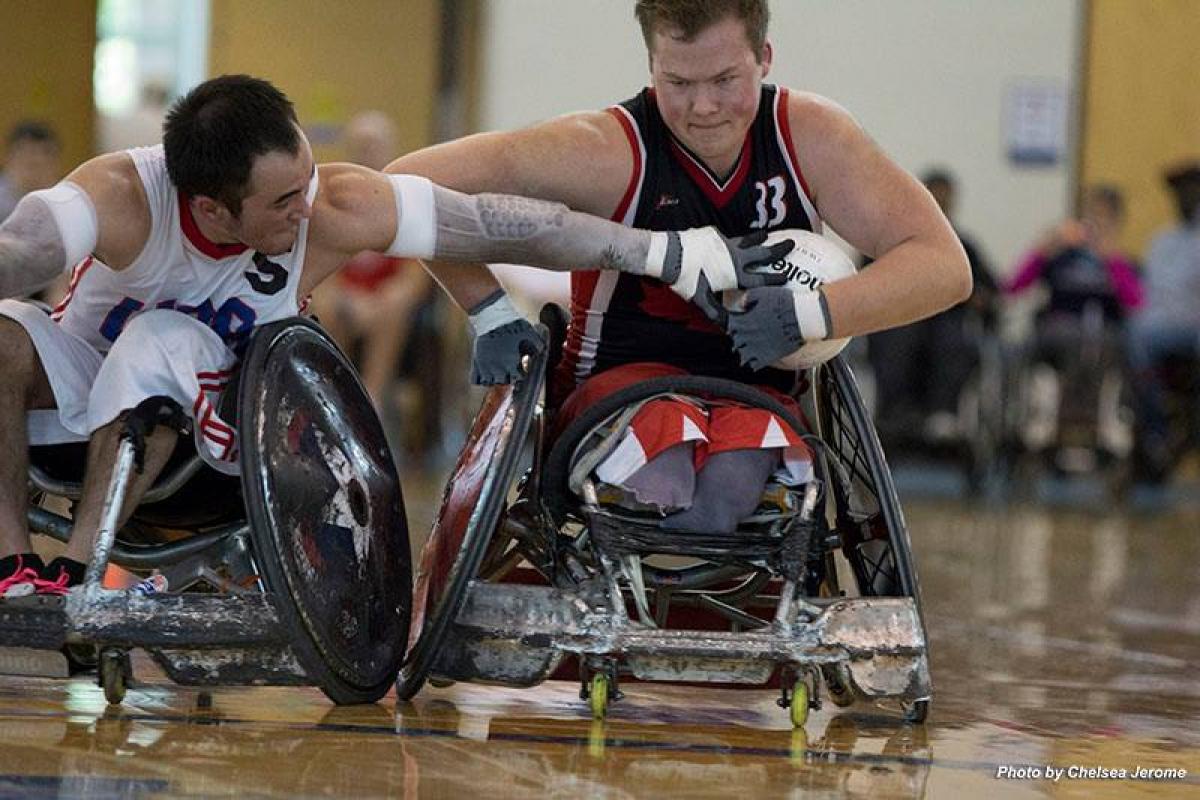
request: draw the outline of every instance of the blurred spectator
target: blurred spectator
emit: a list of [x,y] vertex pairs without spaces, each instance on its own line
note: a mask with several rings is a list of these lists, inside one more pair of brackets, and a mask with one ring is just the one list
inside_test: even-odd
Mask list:
[[[962,232],[954,222],[956,182],[949,170],[938,168],[926,172],[923,182],[955,229],[967,255],[974,281],[973,295],[965,302],[931,318],[898,328],[872,334],[869,338],[869,357],[878,382],[879,425],[885,436],[921,431],[932,441],[952,440],[959,435],[958,400],[976,362],[978,349],[969,329],[971,320],[990,321],[998,287],[989,266],[973,239]],[[928,367],[933,363],[939,364],[936,371]]]
[[1161,479],[1170,459],[1170,442],[1162,368],[1172,361],[1194,362],[1200,355],[1200,160],[1179,165],[1167,171],[1164,178],[1175,198],[1179,220],[1175,226],[1158,234],[1151,243],[1145,266],[1146,295],[1144,307],[1131,319],[1127,342],[1139,427],[1139,451],[1146,478]]
[[13,127],[7,137],[3,167],[0,171],[0,220],[5,219],[25,194],[53,185],[60,178],[60,142],[54,131],[44,123],[24,120]]
[[[365,251],[347,262],[335,279],[328,282],[314,297],[314,308],[323,326],[356,361],[365,387],[385,419],[393,409],[391,396],[413,328],[419,322],[427,326],[436,324],[436,293],[432,279],[418,261],[405,261]],[[385,113],[368,110],[353,117],[341,132],[346,160],[380,170],[398,155],[395,124]],[[437,420],[432,407],[438,374],[436,359],[414,366],[413,377],[422,383],[418,409],[405,408],[405,418],[412,412],[427,418],[420,423],[405,427],[429,437],[437,435]],[[424,441],[415,446],[422,448],[429,443]],[[404,405],[417,405],[416,401]]]
[[1086,191],[1080,219],[1068,219],[1050,230],[1020,263],[1005,291],[1010,294],[1020,293],[1035,285],[1044,285],[1048,291],[1048,298],[1036,321],[1039,356],[1056,364],[1061,360],[1066,340],[1074,341],[1081,316],[1088,307],[1100,309],[1106,322],[1119,322],[1142,302],[1142,289],[1137,268],[1132,259],[1118,250],[1117,243],[1124,220],[1124,198],[1119,189],[1108,185],[1097,185]]

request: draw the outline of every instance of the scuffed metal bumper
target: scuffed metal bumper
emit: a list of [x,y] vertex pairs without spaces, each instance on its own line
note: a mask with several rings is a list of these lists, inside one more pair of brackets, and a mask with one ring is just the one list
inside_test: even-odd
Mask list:
[[892,697],[909,701],[928,697],[931,691],[924,631],[914,601],[907,598],[862,598],[833,601],[810,622],[796,622],[787,631],[771,628],[738,633],[652,629],[628,622],[619,625],[603,609],[597,610],[579,596],[550,587],[472,583],[465,604],[447,638],[432,672],[447,679],[529,686],[546,679],[566,655],[617,660],[639,679],[764,684],[779,665],[844,664],[859,692],[866,697]]

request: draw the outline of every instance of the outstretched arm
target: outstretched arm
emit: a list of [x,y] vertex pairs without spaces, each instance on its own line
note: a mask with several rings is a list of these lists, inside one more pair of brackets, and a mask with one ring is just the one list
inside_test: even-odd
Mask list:
[[764,268],[791,250],[790,242],[763,245],[761,237],[727,240],[711,227],[679,232],[654,232],[629,228],[588,214],[571,210],[565,204],[501,194],[468,195],[438,186],[423,178],[405,175],[385,175],[361,168],[339,165],[340,174],[331,177],[324,201],[317,200],[311,246],[337,255],[323,260],[323,274],[313,274],[313,281],[323,278],[351,254],[366,249],[400,257],[461,261],[495,261],[519,263],[555,270],[588,269],[617,270],[660,279],[689,301],[700,291],[745,288],[783,283],[787,276]]

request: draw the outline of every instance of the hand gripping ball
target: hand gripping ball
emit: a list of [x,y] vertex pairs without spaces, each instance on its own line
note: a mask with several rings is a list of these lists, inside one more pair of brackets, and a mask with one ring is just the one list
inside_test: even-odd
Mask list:
[[[794,292],[811,292],[828,283],[843,279],[856,273],[856,267],[848,254],[832,241],[816,233],[799,229],[772,231],[766,238],[767,245],[786,239],[794,240],[795,247],[784,259],[772,263],[769,268],[774,271],[787,273],[788,279],[785,285]],[[771,365],[779,369],[795,370],[811,368],[827,361],[841,352],[850,341],[849,337],[810,342]],[[741,310],[745,294],[744,290],[727,290],[722,293],[722,301],[726,308],[736,311]]]

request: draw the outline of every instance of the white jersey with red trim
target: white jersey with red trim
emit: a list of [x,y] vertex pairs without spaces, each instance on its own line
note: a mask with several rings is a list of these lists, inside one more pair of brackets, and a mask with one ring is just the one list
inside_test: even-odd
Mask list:
[[[180,191],[169,180],[162,145],[128,150],[145,190],[151,217],[150,234],[142,251],[130,266],[116,272],[92,256],[74,267],[68,293],[51,315],[64,329],[94,346],[99,352],[107,352],[133,317],[152,309],[172,309],[193,317],[213,330],[239,356],[255,326],[297,314],[301,305],[298,290],[306,249],[309,219],[302,219],[294,247],[285,254],[266,256],[243,245],[214,244],[201,234]],[[318,184],[315,170],[306,193],[310,204],[316,196]]]

